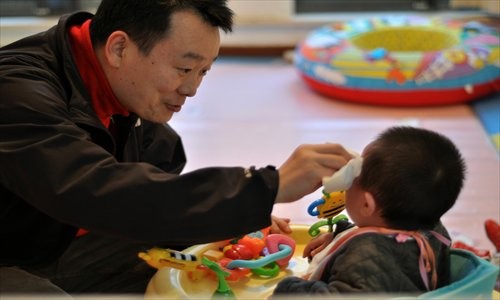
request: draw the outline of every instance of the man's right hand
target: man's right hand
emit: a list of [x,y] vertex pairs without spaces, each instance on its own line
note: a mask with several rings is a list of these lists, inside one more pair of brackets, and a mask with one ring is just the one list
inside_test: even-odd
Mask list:
[[326,143],[324,144],[314,144],[300,145],[285,162],[279,169],[279,189],[277,194],[275,203],[286,203],[296,201],[320,188],[322,184],[322,177],[331,176],[354,157],[343,147],[340,144]]

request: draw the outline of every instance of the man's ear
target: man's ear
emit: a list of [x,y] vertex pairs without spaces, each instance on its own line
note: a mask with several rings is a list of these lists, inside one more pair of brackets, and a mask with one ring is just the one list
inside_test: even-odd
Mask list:
[[130,40],[128,36],[125,32],[121,31],[114,31],[108,38],[105,45],[104,50],[105,58],[109,65],[115,68],[119,68],[121,64],[125,49],[130,42]]
[[364,202],[362,208],[362,212],[365,217],[367,217],[372,216],[376,214],[378,210],[377,204],[371,192],[364,192]]

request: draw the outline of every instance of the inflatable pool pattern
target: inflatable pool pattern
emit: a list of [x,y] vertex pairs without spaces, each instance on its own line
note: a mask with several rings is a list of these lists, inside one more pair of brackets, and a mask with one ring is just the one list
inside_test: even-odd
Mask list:
[[500,40],[497,31],[478,22],[464,22],[459,20],[435,18],[427,18],[419,16],[408,16],[353,20],[345,22],[336,22],[313,31],[296,49],[295,64],[306,83],[315,90],[330,97],[357,102],[376,104],[413,106],[418,105],[435,105],[465,102],[500,90]]

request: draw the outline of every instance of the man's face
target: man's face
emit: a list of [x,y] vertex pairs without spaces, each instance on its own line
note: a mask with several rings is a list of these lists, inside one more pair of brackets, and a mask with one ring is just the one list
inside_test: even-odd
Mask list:
[[205,74],[211,67],[218,54],[220,43],[219,29],[206,23],[198,16],[191,12],[182,11],[172,15],[171,24],[171,29],[167,37],[158,42],[147,56],[141,53],[134,43],[125,50],[118,70],[110,81],[114,92],[123,106],[145,119],[159,123],[164,123],[170,120],[174,112],[179,112],[188,97],[194,96]]

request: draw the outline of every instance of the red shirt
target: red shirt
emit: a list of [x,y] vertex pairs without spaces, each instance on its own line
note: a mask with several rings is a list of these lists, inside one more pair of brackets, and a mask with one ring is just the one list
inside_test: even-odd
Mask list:
[[105,127],[109,127],[111,116],[114,114],[129,115],[129,113],[120,103],[114,94],[95,54],[90,36],[89,28],[91,20],[86,20],[81,26],[77,25],[70,28],[69,35],[74,58],[79,72],[81,76],[85,86],[89,92],[91,99],[91,103],[99,118]]
[[[111,116],[117,114],[128,116],[129,112],[122,106],[114,94],[95,54],[90,36],[89,28],[91,20],[87,20],[81,25],[72,26],[69,31],[69,37],[71,44],[73,55],[79,72],[85,86],[89,92],[92,106],[103,125],[107,128],[109,128]],[[88,230],[82,229],[78,230],[76,237],[86,234]]]

